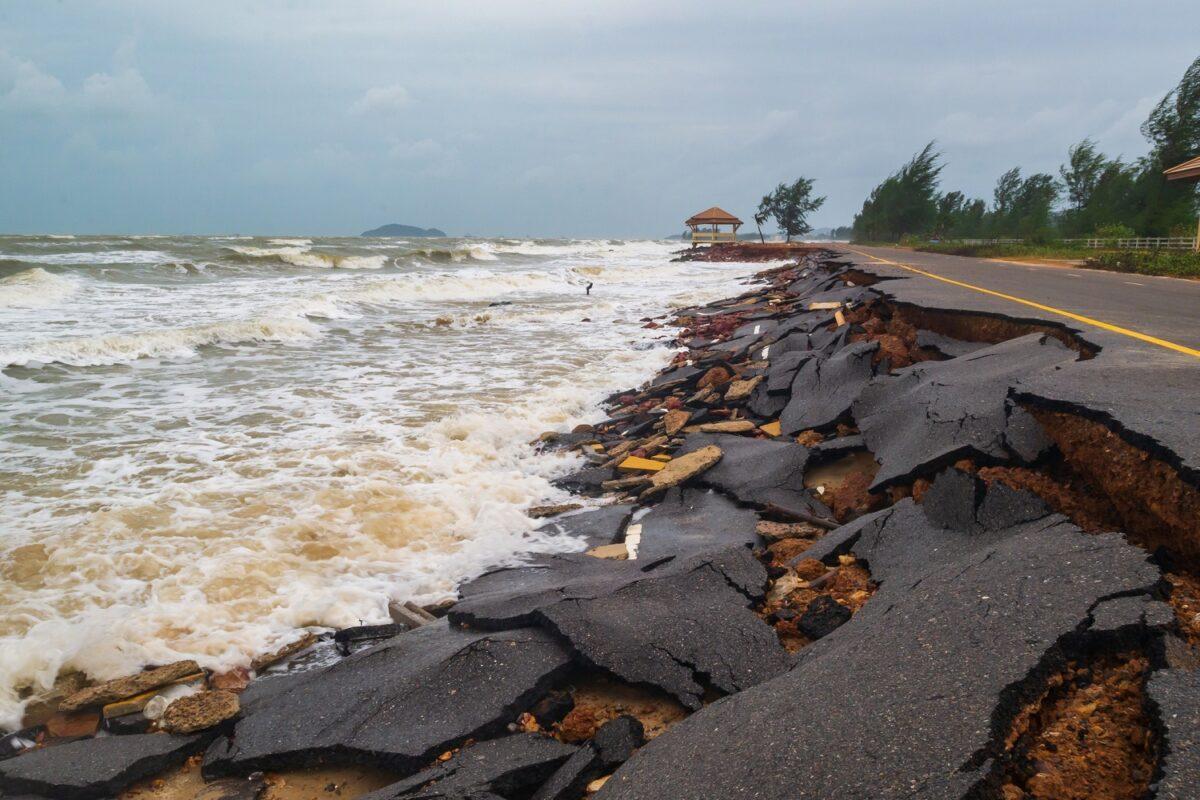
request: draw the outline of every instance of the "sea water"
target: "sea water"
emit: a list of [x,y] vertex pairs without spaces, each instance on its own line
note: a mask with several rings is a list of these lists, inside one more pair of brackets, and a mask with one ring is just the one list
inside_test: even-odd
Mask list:
[[25,704],[48,691],[59,674],[77,669],[99,680],[188,657],[215,671],[242,665],[311,629],[387,621],[389,600],[435,601],[451,596],[458,582],[531,552],[579,549],[578,541],[536,529],[525,508],[567,499],[550,481],[580,464],[574,455],[536,453],[528,443],[543,431],[597,420],[602,397],[645,380],[672,357],[670,334],[641,321],[673,308],[736,293],[734,279],[763,265],[672,263],[679,242],[535,240],[212,237],[32,237],[0,236],[0,727],[17,728]]

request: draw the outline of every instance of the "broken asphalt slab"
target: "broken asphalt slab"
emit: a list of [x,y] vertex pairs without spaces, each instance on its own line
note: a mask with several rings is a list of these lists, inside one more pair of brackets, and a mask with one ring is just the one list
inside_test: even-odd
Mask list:
[[1018,380],[1033,373],[1073,362],[1079,355],[1045,334],[1029,334],[947,361],[918,363],[872,381],[860,394],[852,409],[868,448],[881,466],[870,489],[875,490],[931,473],[959,459],[973,457],[988,463],[1011,461],[1026,462],[1036,458],[1050,443],[1030,415],[1008,399],[1010,389]]
[[[850,621],[801,652],[798,666],[781,676],[706,707],[650,743],[621,768],[597,795],[600,800],[638,798],[744,797],[767,798],[864,798],[959,797],[989,777],[990,767],[1018,705],[1021,686],[1032,695],[1062,643],[1084,630],[1097,603],[1114,595],[1148,593],[1160,576],[1142,553],[1115,534],[1087,535],[1056,515],[995,530],[954,531],[936,526],[912,500],[905,500],[865,525],[849,549],[869,566],[880,590]],[[770,757],[748,757],[748,744]]]
[[406,773],[419,769],[437,755],[469,738],[486,736],[501,730],[542,696],[570,665],[570,653],[548,633],[530,628],[499,632],[471,632],[450,627],[443,621],[434,622],[345,659],[327,669],[257,682],[244,694],[244,717],[237,723],[232,738],[217,741],[205,756],[204,769],[206,777],[326,763],[368,763]]
[[505,797],[539,786],[576,753],[577,748],[560,742],[546,735],[525,733],[481,742],[463,748],[447,761],[439,763],[405,779],[363,796],[360,800],[388,800],[410,798],[460,800],[488,793]]
[[797,518],[805,514],[831,519],[832,513],[803,483],[805,469],[810,459],[810,449],[790,441],[752,439],[735,435],[709,434],[688,435],[677,453],[684,454],[712,445],[719,447],[723,454],[721,461],[698,477],[699,484],[718,490],[744,504],[773,509]]
[[88,800],[111,797],[138,781],[160,773],[183,762],[190,756],[200,751],[212,736],[177,736],[166,734],[134,734],[85,739],[30,751],[0,762],[0,788],[5,796],[27,793],[57,800]]
[[760,541],[754,529],[757,516],[712,493],[676,490],[641,520],[641,541],[637,560],[609,560],[580,555],[543,556],[527,566],[487,574],[461,587],[462,600],[448,613],[452,622],[486,630],[535,624],[557,634],[584,663],[605,670],[628,682],[659,687],[690,708],[698,708],[707,686],[729,694],[772,677],[788,666],[788,657],[772,631],[749,607],[763,598],[768,580],[764,569],[749,549]]
[[872,361],[879,343],[871,342],[859,342],[845,347],[827,358],[812,358],[800,365],[792,382],[791,399],[780,417],[782,432],[787,435],[793,435],[803,430],[829,427],[848,414],[855,400],[875,375],[877,370]]

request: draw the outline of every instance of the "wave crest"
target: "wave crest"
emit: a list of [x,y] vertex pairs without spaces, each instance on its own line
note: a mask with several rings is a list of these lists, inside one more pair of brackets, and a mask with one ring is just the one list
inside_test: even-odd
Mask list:
[[229,246],[229,250],[252,259],[275,259],[295,266],[325,269],[380,269],[386,265],[388,257],[384,255],[347,255],[313,252],[307,246],[297,245],[269,248],[250,246]]
[[233,345],[252,342],[293,342],[316,338],[320,333],[319,328],[303,316],[279,317],[265,316],[246,320],[235,320],[171,329],[161,329],[129,334],[112,334],[100,336],[50,340],[12,351],[0,351],[0,363],[10,367],[58,363],[71,366],[102,366],[130,362],[143,358],[184,358],[194,356],[197,348],[207,345]]
[[0,279],[0,308],[40,308],[53,305],[76,292],[79,286],[70,279],[50,273],[38,266]]

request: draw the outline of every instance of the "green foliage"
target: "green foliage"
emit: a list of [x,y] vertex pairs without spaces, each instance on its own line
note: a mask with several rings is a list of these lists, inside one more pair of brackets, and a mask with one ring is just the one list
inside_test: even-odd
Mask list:
[[1200,278],[1200,253],[1174,250],[1139,250],[1134,251],[1102,252],[1090,258],[1088,263],[1091,267],[1115,271],[1151,275],[1161,275]]
[[1110,223],[1112,224],[1102,225],[1097,227],[1094,232],[1096,237],[1107,240],[1114,240],[1131,238],[1136,237],[1136,232],[1128,226],[1120,223]]
[[800,236],[811,231],[812,227],[807,223],[807,215],[820,208],[825,201],[826,197],[812,197],[813,179],[801,177],[791,184],[780,183],[771,194],[764,196],[755,215],[756,225],[760,226],[769,217],[773,218],[789,243],[793,236]]
[[[1042,172],[1023,177],[1018,166],[998,178],[990,207],[982,200],[971,199],[958,191],[939,193],[938,179],[943,166],[932,142],[904,166],[873,189],[853,223],[855,241],[897,242],[903,238],[926,239],[1022,238],[1033,243],[1048,243],[1058,236],[1084,237],[1102,228],[1117,228],[1147,236],[1194,235],[1200,198],[1196,182],[1166,181],[1163,170],[1200,154],[1200,58],[1195,59],[1179,82],[1152,111],[1141,130],[1151,145],[1149,154],[1131,163],[1102,154],[1093,140],[1086,138],[1069,149],[1066,163],[1060,167],[1058,179]],[[1062,209],[1055,210],[1060,196],[1065,200]]]
[[943,166],[940,162],[941,154],[934,150],[934,142],[930,142],[899,170],[873,189],[853,223],[854,238],[896,242],[903,234],[924,234],[932,231],[938,217],[938,179]]

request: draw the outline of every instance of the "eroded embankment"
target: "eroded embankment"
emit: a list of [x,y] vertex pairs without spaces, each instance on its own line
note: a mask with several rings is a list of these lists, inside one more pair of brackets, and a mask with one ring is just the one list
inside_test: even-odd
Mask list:
[[[585,552],[542,556],[471,580],[442,620],[376,633],[382,642],[322,670],[253,681],[241,696],[241,716],[190,741],[158,734],[123,734],[131,753],[91,760],[126,765],[118,784],[149,776],[208,745],[200,770],[208,781],[259,774],[276,785],[298,766],[362,764],[395,777],[379,797],[483,795],[506,798],[933,797],[1133,800],[1153,793],[1190,754],[1155,696],[1154,676],[1171,673],[1195,632],[1196,487],[1160,453],[1082,409],[1048,405],[1020,391],[1021,377],[1104,355],[1053,323],[898,304],[880,283],[812,248],[789,248],[796,262],[761,273],[759,284],[735,298],[679,312],[679,354],[649,385],[612,395],[606,422],[543,436],[537,446],[576,451],[587,465],[561,481],[597,507],[539,508],[547,523],[586,542]],[[104,739],[63,740],[42,736],[40,749],[0,764],[5,789],[77,796],[59,774]],[[715,259],[779,258],[779,252],[740,245],[707,253]],[[129,759],[168,738],[179,745],[139,773]],[[368,788],[360,779],[342,798]]]

